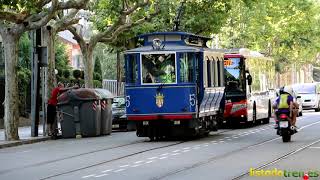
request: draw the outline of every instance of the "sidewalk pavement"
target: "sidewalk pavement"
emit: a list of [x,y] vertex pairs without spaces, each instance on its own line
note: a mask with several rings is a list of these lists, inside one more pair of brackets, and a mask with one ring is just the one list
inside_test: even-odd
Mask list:
[[10,147],[26,144],[36,143],[38,142],[45,141],[51,139],[49,136],[43,136],[43,126],[41,125],[39,125],[39,132],[38,137],[31,137],[31,126],[23,127],[19,127],[19,134],[20,140],[16,141],[5,141],[4,129],[0,129],[0,149]]

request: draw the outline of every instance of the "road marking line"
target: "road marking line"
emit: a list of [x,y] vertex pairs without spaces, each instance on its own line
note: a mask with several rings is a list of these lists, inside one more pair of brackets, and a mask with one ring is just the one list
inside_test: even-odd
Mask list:
[[110,174],[100,174],[102,175],[93,176],[97,178],[109,175]]
[[83,179],[95,176],[95,174],[91,174],[91,175],[84,176],[81,178],[85,178]]
[[162,158],[158,158],[160,159],[163,160],[161,159],[166,159],[168,157],[160,157]]
[[226,140],[231,141],[233,139],[228,139]]
[[173,153],[175,154],[170,154],[173,156],[180,155],[180,153]]
[[226,141],[224,141],[219,141],[219,143],[222,143]]
[[204,147],[208,147],[210,145],[203,145]]
[[219,139],[219,141],[222,141],[224,139]]
[[234,136],[236,137],[232,137],[235,138],[240,138],[238,136]]
[[138,167],[142,165],[143,164],[138,164],[131,166],[132,167]]
[[218,141],[211,141],[211,143],[216,143]]
[[173,150],[175,151],[171,151],[175,153],[180,151],[182,150]]
[[225,139],[230,139],[232,137],[225,137]]
[[30,151],[32,150],[25,150],[27,151],[22,151],[22,153],[32,152]]
[[152,158],[147,158],[151,160],[158,158],[159,157],[150,157]]
[[185,150],[190,149],[190,147],[184,147],[186,148],[182,148]]
[[139,161],[135,162],[135,164],[138,164],[143,162],[145,161]]
[[109,170],[100,171],[103,173],[112,171],[114,169],[107,169]]
[[149,161],[145,162],[145,164],[148,164],[153,162],[155,161]]
[[219,144],[217,143],[211,143],[214,144]]
[[306,128],[315,124],[319,124],[320,122],[319,120],[318,122],[317,122],[304,126],[300,128],[298,128],[298,130],[302,130],[302,129]]
[[165,156],[169,154],[170,153],[165,153],[163,154],[159,155],[161,156]]
[[183,150],[185,151],[181,151],[184,152],[189,152],[191,150]]
[[312,149],[320,149],[320,147],[309,147]]
[[121,165],[123,166],[118,166],[121,168],[128,167],[130,165]]
[[124,169],[121,169],[114,171],[116,173],[126,170]]

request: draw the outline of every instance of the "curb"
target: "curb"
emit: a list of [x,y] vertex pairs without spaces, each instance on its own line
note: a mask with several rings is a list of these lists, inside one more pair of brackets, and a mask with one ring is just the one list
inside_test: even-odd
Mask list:
[[47,137],[47,136],[45,137],[40,137],[32,139],[28,139],[16,141],[7,141],[2,144],[0,144],[0,149],[12,147],[21,145],[30,144],[36,143],[44,141],[51,140],[51,137]]

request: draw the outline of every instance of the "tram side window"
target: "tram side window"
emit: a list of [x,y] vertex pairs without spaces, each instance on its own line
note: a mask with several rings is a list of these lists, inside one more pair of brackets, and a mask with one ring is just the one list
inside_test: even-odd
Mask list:
[[194,82],[194,60],[195,58],[193,53],[181,53],[180,58],[180,82],[184,83],[193,82]]
[[217,86],[216,83],[216,72],[215,67],[216,69],[216,63],[215,59],[212,59],[211,64],[211,78],[212,84],[211,82],[212,86],[212,87],[216,87]]
[[217,83],[218,87],[222,86],[222,76],[221,74],[223,71],[221,67],[223,66],[220,64],[222,64],[220,60],[217,61],[217,65],[218,79],[218,85]]
[[135,84],[137,82],[138,76],[138,71],[137,56],[134,54],[130,54],[132,55],[128,55],[127,62],[127,83],[130,83]]
[[211,72],[212,74],[211,69],[211,65],[212,61],[208,60],[206,60],[207,62],[207,80],[208,86],[206,87],[212,87],[212,83]]

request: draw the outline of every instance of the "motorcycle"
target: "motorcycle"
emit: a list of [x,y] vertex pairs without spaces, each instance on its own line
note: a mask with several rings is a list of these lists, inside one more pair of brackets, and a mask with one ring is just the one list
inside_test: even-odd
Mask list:
[[287,114],[279,114],[277,117],[276,123],[277,125],[277,134],[281,136],[282,136],[283,143],[284,142],[290,142],[291,140],[291,136],[297,132],[294,127],[295,126],[292,126],[290,122],[289,117]]

